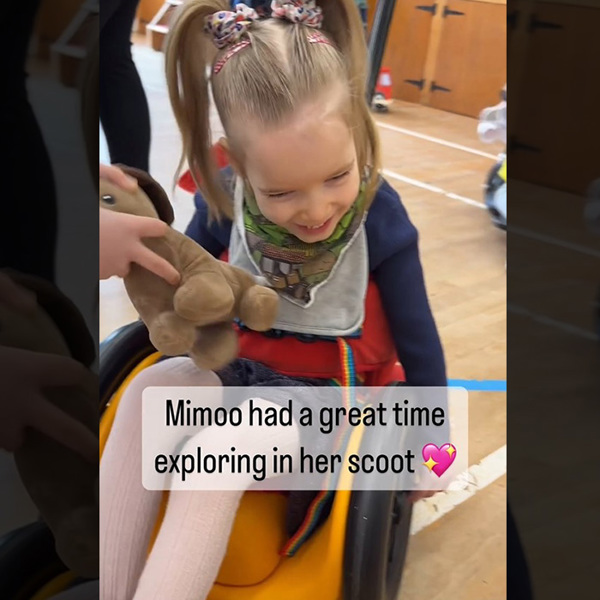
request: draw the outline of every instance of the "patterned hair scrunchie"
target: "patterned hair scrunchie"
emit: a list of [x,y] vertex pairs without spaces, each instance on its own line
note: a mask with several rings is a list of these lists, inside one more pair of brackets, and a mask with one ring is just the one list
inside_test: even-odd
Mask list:
[[316,5],[315,0],[272,0],[271,7],[273,17],[289,20],[294,23],[301,23],[309,27],[320,28],[323,20],[322,8]]
[[235,8],[235,12],[229,11],[220,11],[206,17],[204,31],[212,36],[214,44],[218,49],[222,49],[240,40],[241,36],[247,31],[248,27],[252,21],[258,20],[259,16],[257,12],[252,8],[242,3],[238,3]]

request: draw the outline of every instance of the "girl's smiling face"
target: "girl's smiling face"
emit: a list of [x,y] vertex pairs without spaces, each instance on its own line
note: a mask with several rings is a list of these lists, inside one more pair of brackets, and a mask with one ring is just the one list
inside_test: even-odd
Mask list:
[[246,129],[244,175],[251,186],[261,213],[269,220],[285,229],[306,243],[313,243],[325,240],[331,235],[342,217],[356,200],[361,184],[353,135],[339,110],[324,109],[322,104],[314,103],[304,109],[284,126],[264,131],[255,124]]

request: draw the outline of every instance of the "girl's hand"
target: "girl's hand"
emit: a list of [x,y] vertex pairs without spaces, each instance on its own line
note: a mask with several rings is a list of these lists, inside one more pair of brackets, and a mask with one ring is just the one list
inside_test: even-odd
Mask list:
[[0,448],[13,452],[22,446],[26,426],[35,429],[74,451],[91,463],[98,462],[98,439],[88,428],[59,409],[44,396],[44,392],[47,388],[74,386],[82,387],[92,394],[97,391],[97,381],[93,374],[81,364],[73,359],[61,356],[34,352],[0,345],[0,381],[2,381],[2,391],[0,395]]
[[[177,285],[180,280],[180,274],[170,263],[152,251],[142,243],[143,238],[164,236],[168,230],[168,225],[157,219],[114,212],[110,210],[100,208],[100,279],[106,279],[112,276],[125,277],[129,272],[131,263],[136,263],[164,279],[172,285]],[[127,175],[117,167],[105,165],[100,165],[100,177],[107,179],[126,191],[135,192],[138,185],[136,180]]]
[[408,498],[409,502],[413,503],[413,504],[419,500],[431,497],[438,492],[430,490],[414,490],[409,493]]

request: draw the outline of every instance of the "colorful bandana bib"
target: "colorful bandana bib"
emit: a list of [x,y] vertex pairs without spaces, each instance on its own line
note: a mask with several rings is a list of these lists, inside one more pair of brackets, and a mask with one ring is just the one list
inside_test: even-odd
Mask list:
[[302,306],[308,305],[316,288],[327,280],[359,228],[365,215],[365,186],[363,182],[355,202],[340,220],[331,236],[326,240],[310,244],[302,241],[283,228],[271,222],[260,213],[253,192],[246,187],[244,196],[243,215],[247,246],[254,262],[269,284],[280,294]]

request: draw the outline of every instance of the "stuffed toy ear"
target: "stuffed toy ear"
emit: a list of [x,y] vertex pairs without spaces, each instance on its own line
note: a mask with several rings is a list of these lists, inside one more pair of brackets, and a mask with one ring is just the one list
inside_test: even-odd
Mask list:
[[10,269],[2,270],[16,283],[36,294],[38,304],[45,311],[61,333],[68,347],[72,357],[87,367],[91,366],[96,357],[96,346],[81,314],[75,305],[59,289],[49,282],[40,278],[14,271]]
[[173,223],[174,217],[173,208],[165,191],[158,182],[151,177],[148,173],[139,169],[119,164],[117,166],[127,174],[137,180],[140,187],[152,202],[157,212],[160,219],[170,225]]

